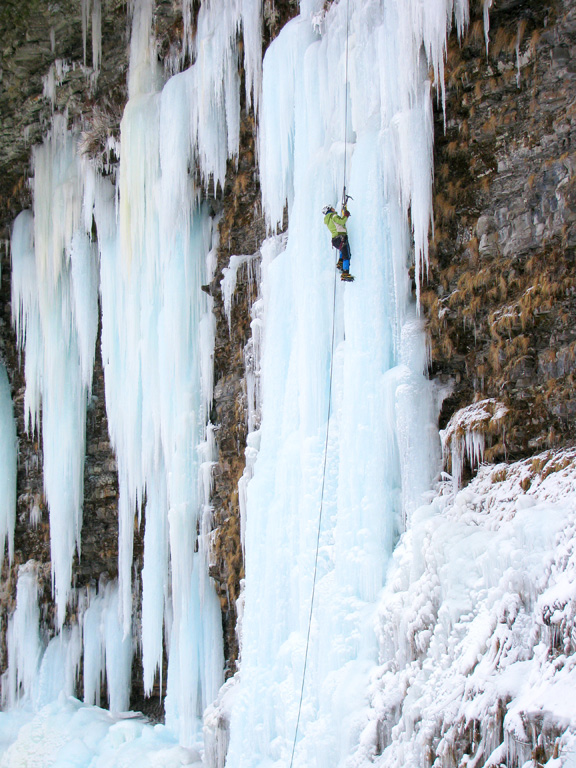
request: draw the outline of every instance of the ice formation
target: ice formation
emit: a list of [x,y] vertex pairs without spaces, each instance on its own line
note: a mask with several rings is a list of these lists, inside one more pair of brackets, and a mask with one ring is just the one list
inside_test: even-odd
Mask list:
[[88,27],[91,26],[92,53],[92,68],[95,74],[99,72],[102,52],[102,38],[101,19],[102,15],[101,0],[81,0],[81,13],[82,27],[83,49],[83,57],[84,67],[87,63],[87,49]]
[[379,608],[378,629],[380,666],[373,671],[369,700],[353,764],[377,760],[381,766],[415,768],[438,761],[442,765],[453,765],[454,748],[466,746],[470,766],[533,765],[533,728],[537,725],[541,750],[539,761],[552,766],[576,766],[575,652],[576,584],[576,454],[571,451],[545,454],[512,465],[482,466],[477,477],[456,495],[447,483],[433,500],[415,513],[411,528],[395,552]]
[[483,12],[484,32],[486,49],[486,53],[488,56],[489,42],[490,18],[490,9],[493,3],[493,0],[483,0]]
[[16,514],[16,485],[17,463],[17,441],[16,428],[10,386],[5,366],[0,362],[0,571],[3,565],[6,549],[11,564],[14,556],[14,529]]
[[[376,636],[369,631],[389,557],[403,525],[431,480],[435,454],[424,342],[410,294],[406,267],[411,242],[407,212],[410,207],[418,270],[425,268],[431,209],[431,102],[424,48],[431,66],[440,73],[448,19],[454,7],[438,3],[409,7],[413,17],[394,3],[350,3],[350,125],[343,126],[346,3],[332,4],[322,22],[323,34],[317,35],[311,20],[322,4],[308,3],[271,45],[264,60],[260,131],[260,168],[264,207],[270,226],[280,223],[287,202],[289,227],[286,249],[271,261],[264,279],[265,317],[260,374],[262,410],[258,455],[246,491],[246,578],[242,624],[242,650],[237,693],[231,708],[227,766],[290,763],[302,683],[322,482],[323,454],[327,434],[327,464],[316,593],[294,765],[329,765],[343,760],[355,738],[355,715],[365,699],[369,673],[377,658]],[[320,211],[325,203],[336,204],[342,187],[345,138],[350,173],[346,183],[354,198],[349,229],[353,255],[354,291],[335,283],[334,258]],[[329,403],[331,354],[334,358],[332,399]],[[262,631],[262,615],[275,630]],[[458,6],[458,19],[465,19],[465,6]],[[333,316],[336,342],[331,350]]]
[[504,421],[508,410],[504,404],[492,398],[488,398],[471,404],[454,413],[445,429],[440,431],[440,435],[445,465],[449,457],[452,477],[455,491],[460,486],[464,465],[465,456],[471,469],[477,468],[483,461],[487,436],[504,435]]
[[[261,3],[256,0],[204,0],[193,33],[193,0],[182,3],[185,70],[168,79],[158,66],[152,31],[154,0],[133,1],[128,100],[122,122],[118,186],[79,159],[76,136],[57,115],[50,134],[34,154],[34,210],[18,216],[12,236],[14,322],[25,362],[25,416],[30,432],[41,431],[57,613],[55,637],[39,635],[38,572],[32,561],[19,569],[16,606],[7,631],[8,669],[1,688],[7,711],[0,714],[1,766],[29,765],[33,759],[55,766],[194,765],[225,766],[422,766],[434,751],[441,758],[483,718],[503,725],[505,738],[470,736],[478,766],[507,753],[521,760],[526,713],[550,711],[562,751],[576,726],[561,697],[573,682],[573,601],[574,455],[545,459],[541,467],[483,468],[475,485],[456,495],[445,485],[429,504],[422,503],[440,463],[424,338],[407,273],[413,252],[417,290],[427,266],[427,243],[432,220],[432,73],[440,95],[448,30],[454,24],[460,34],[468,21],[467,0],[341,0],[325,9],[323,0],[300,0],[300,15],[286,25],[261,61]],[[245,358],[249,433],[239,494],[246,577],[239,608],[239,673],[224,685],[220,608],[207,571],[214,430],[208,422],[212,395],[213,299],[200,289],[214,278],[218,226],[202,193],[222,190],[228,162],[238,157],[240,124],[239,31],[243,37],[246,100],[258,117],[259,170],[264,212],[271,231],[288,216],[288,232],[267,237],[256,254],[234,256],[223,275],[222,288],[229,323],[238,267],[246,262],[259,286]],[[108,426],[119,474],[119,578],[74,592],[75,624],[65,625],[73,558],[80,547],[85,410],[92,382],[99,303]],[[121,714],[129,705],[132,656],[137,644],[142,650],[145,693],[150,694],[168,653],[166,727]],[[355,286],[340,285],[320,210],[338,201],[344,183],[353,197],[349,226]],[[0,411],[8,504],[0,520],[11,553],[14,424],[0,370]],[[452,424],[457,457],[481,460],[480,412]],[[145,525],[140,628],[133,626],[132,550],[134,524]],[[91,23],[94,69],[98,69],[100,0],[82,0],[84,46]],[[344,82],[347,27],[349,32],[349,84]],[[55,70],[46,83],[46,97],[54,99]],[[553,661],[551,647],[567,658],[562,665]],[[109,701],[100,701],[104,680]]]
[[[260,6],[252,1],[203,3],[198,19],[193,66],[163,84],[151,32],[153,2],[133,3],[128,102],[121,126],[121,160],[117,189],[78,156],[78,137],[67,130],[65,116],[54,116],[52,132],[34,155],[34,210],[18,216],[13,233],[13,315],[20,348],[25,351],[25,416],[31,432],[42,429],[45,488],[50,517],[53,576],[59,634],[47,644],[39,640],[38,676],[51,681],[45,696],[16,684],[6,689],[8,700],[22,699],[37,707],[58,690],[58,680],[65,680],[64,693],[73,694],[82,648],[85,703],[99,702],[101,680],[106,676],[109,708],[116,711],[128,708],[133,641],[141,642],[145,691],[148,695],[161,668],[164,646],[168,649],[166,720],[183,744],[194,744],[202,730],[202,712],[215,697],[223,676],[220,608],[206,569],[211,510],[209,502],[213,439],[207,420],[212,394],[212,357],[214,325],[210,299],[199,288],[212,278],[217,243],[214,217],[200,199],[197,184],[223,186],[227,159],[238,154],[239,120],[238,31],[244,27],[247,39],[260,38]],[[98,322],[98,292],[101,306],[101,338],[109,432],[119,468],[119,582],[74,597],[84,630],[63,628],[70,592],[72,558],[80,546],[86,406],[91,387]],[[141,637],[133,638],[132,546],[135,519],[145,525]],[[246,91],[257,103],[261,57],[256,45],[245,49]],[[101,3],[85,1],[82,6],[85,34],[91,13],[93,41],[98,34]],[[23,662],[13,652],[8,674],[18,681]],[[38,634],[33,620],[27,631]],[[94,222],[98,242],[91,240]]]
[[91,388],[98,320],[98,301],[97,256],[86,228],[83,214],[84,168],[75,150],[75,137],[67,131],[65,116],[55,116],[52,130],[43,145],[34,150],[34,211],[21,213],[14,225],[12,248],[12,312],[20,349],[25,349],[25,419],[31,433],[42,430],[44,488],[49,509],[53,589],[55,594],[58,627],[63,626],[70,587],[72,561],[75,551],[80,552],[82,517],[86,407]]

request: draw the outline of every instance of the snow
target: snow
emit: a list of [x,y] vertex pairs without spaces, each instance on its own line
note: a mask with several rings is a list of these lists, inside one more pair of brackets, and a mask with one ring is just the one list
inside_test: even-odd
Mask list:
[[[458,739],[470,739],[469,762],[475,765],[491,765],[490,754],[512,755],[523,742],[531,742],[521,723],[534,723],[542,716],[549,724],[538,729],[566,748],[575,731],[574,682],[574,599],[576,586],[576,451],[549,453],[513,465],[482,466],[476,479],[455,495],[450,484],[441,485],[435,499],[414,513],[412,526],[395,550],[378,611],[379,665],[373,672],[363,736],[352,764],[359,765],[376,758],[380,766],[419,766],[436,755],[450,765],[451,749]],[[376,722],[385,726],[376,745],[372,737]],[[475,721],[483,728],[473,739],[469,730]],[[532,750],[528,750],[519,763],[529,759]],[[525,492],[527,476],[532,483]]]
[[18,710],[0,714],[0,739],[7,734],[17,734],[17,738],[1,753],[0,768],[28,768],[50,766],[57,768],[115,768],[137,765],[141,768],[188,768],[201,765],[199,749],[179,747],[174,736],[162,725],[152,725],[140,716],[131,713],[115,715],[96,707],[86,707],[74,698],[62,696],[34,713],[27,710]]

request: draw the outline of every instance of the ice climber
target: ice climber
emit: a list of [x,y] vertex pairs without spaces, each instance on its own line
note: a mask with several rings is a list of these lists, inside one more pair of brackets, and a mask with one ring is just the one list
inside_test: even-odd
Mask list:
[[353,281],[354,278],[349,271],[351,255],[349,246],[346,226],[348,217],[351,215],[344,204],[342,208],[342,213],[340,217],[332,206],[325,206],[322,211],[324,215],[324,223],[328,228],[332,237],[332,246],[340,252],[339,258],[336,266],[341,272],[341,281]]

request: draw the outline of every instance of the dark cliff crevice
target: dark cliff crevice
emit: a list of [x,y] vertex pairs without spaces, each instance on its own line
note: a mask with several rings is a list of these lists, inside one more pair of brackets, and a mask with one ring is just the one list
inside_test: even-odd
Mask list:
[[216,428],[218,458],[213,477],[214,537],[211,572],[215,582],[223,611],[224,647],[227,672],[233,675],[238,656],[236,603],[239,597],[244,568],[240,535],[240,513],[238,495],[238,482],[244,470],[247,429],[244,374],[244,349],[250,334],[250,308],[256,297],[257,286],[249,280],[247,263],[239,267],[229,326],[225,311],[221,287],[222,271],[229,264],[231,255],[255,255],[266,233],[259,203],[259,189],[255,166],[255,129],[254,116],[243,111],[238,167],[229,162],[223,198],[223,208],[219,226],[219,243],[216,273],[211,285],[216,321],[216,337],[214,353],[214,395],[211,419]]
[[[239,651],[236,630],[238,600],[244,575],[238,483],[244,471],[247,430],[247,412],[244,350],[250,336],[251,307],[257,297],[258,286],[253,278],[257,276],[259,259],[258,250],[267,233],[261,207],[256,152],[256,122],[253,110],[248,111],[243,97],[238,165],[229,160],[225,185],[222,196],[217,267],[210,287],[217,325],[214,355],[214,395],[211,421],[215,425],[218,458],[213,475],[214,538],[210,572],[215,582],[222,609],[226,676],[235,674]],[[286,22],[298,13],[295,0],[266,1],[263,6],[263,50],[274,39]],[[232,304],[230,327],[225,313],[221,285],[224,270],[233,255],[255,256],[256,266],[247,261],[239,267]]]

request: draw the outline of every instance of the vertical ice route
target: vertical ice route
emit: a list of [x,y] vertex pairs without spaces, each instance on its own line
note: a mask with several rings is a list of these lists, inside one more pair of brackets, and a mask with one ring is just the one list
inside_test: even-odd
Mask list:
[[318,523],[311,596],[305,652],[299,703],[290,763],[290,768],[292,768],[296,746],[302,706],[310,642],[310,636],[314,606],[318,567],[318,561],[323,510],[327,459],[330,428],[330,417],[333,376],[334,349],[336,302],[336,283],[337,271],[335,268],[334,277],[331,344],[328,404],[327,409],[326,436],[324,448],[322,474],[322,480],[318,518]]
[[[326,469],[330,428],[330,418],[333,378],[334,348],[336,301],[336,286],[337,270],[334,269],[333,303],[331,316],[332,322],[330,353],[329,387],[327,405],[326,428],[326,436],[323,455],[322,480],[318,518],[318,523],[310,605],[302,679],[299,702],[290,762],[290,768],[292,768],[294,759],[303,700],[310,641],[318,567],[318,557],[319,553],[326,475]],[[343,187],[342,200],[342,206],[346,205],[347,201],[346,188],[346,166],[347,154],[348,78],[349,26],[349,0],[346,0],[346,18],[345,87],[344,138]]]
[[[241,660],[231,717],[227,768],[290,764],[296,720],[301,712],[292,765],[321,767],[342,764],[354,750],[357,716],[365,705],[369,676],[377,655],[376,639],[371,631],[388,561],[404,519],[408,520],[435,473],[435,434],[422,330],[412,299],[406,264],[415,250],[416,262],[425,267],[431,208],[432,121],[430,68],[440,76],[449,20],[464,21],[466,3],[350,0],[350,88],[345,89],[346,0],[329,5],[308,0],[268,48],[264,61],[259,131],[259,165],[264,211],[272,229],[288,209],[288,242],[267,269],[266,310],[261,371],[262,411],[258,455],[246,491],[245,540],[246,566]],[[320,210],[341,197],[344,154],[354,203],[348,228],[354,251],[354,287],[337,284],[332,390],[329,394],[334,266]],[[323,515],[321,519],[313,616],[307,641],[318,529],[318,498],[322,483],[328,412],[329,416]],[[348,110],[347,140],[343,143],[342,118]],[[300,704],[303,663],[307,663],[303,697]],[[320,13],[320,25],[311,22]]]
[[346,0],[346,28],[345,51],[345,96],[344,101],[345,105],[344,116],[344,128],[343,132],[344,146],[343,188],[342,199],[342,206],[345,206],[347,202],[346,187],[347,157],[348,127],[348,76],[349,54],[349,0]]

